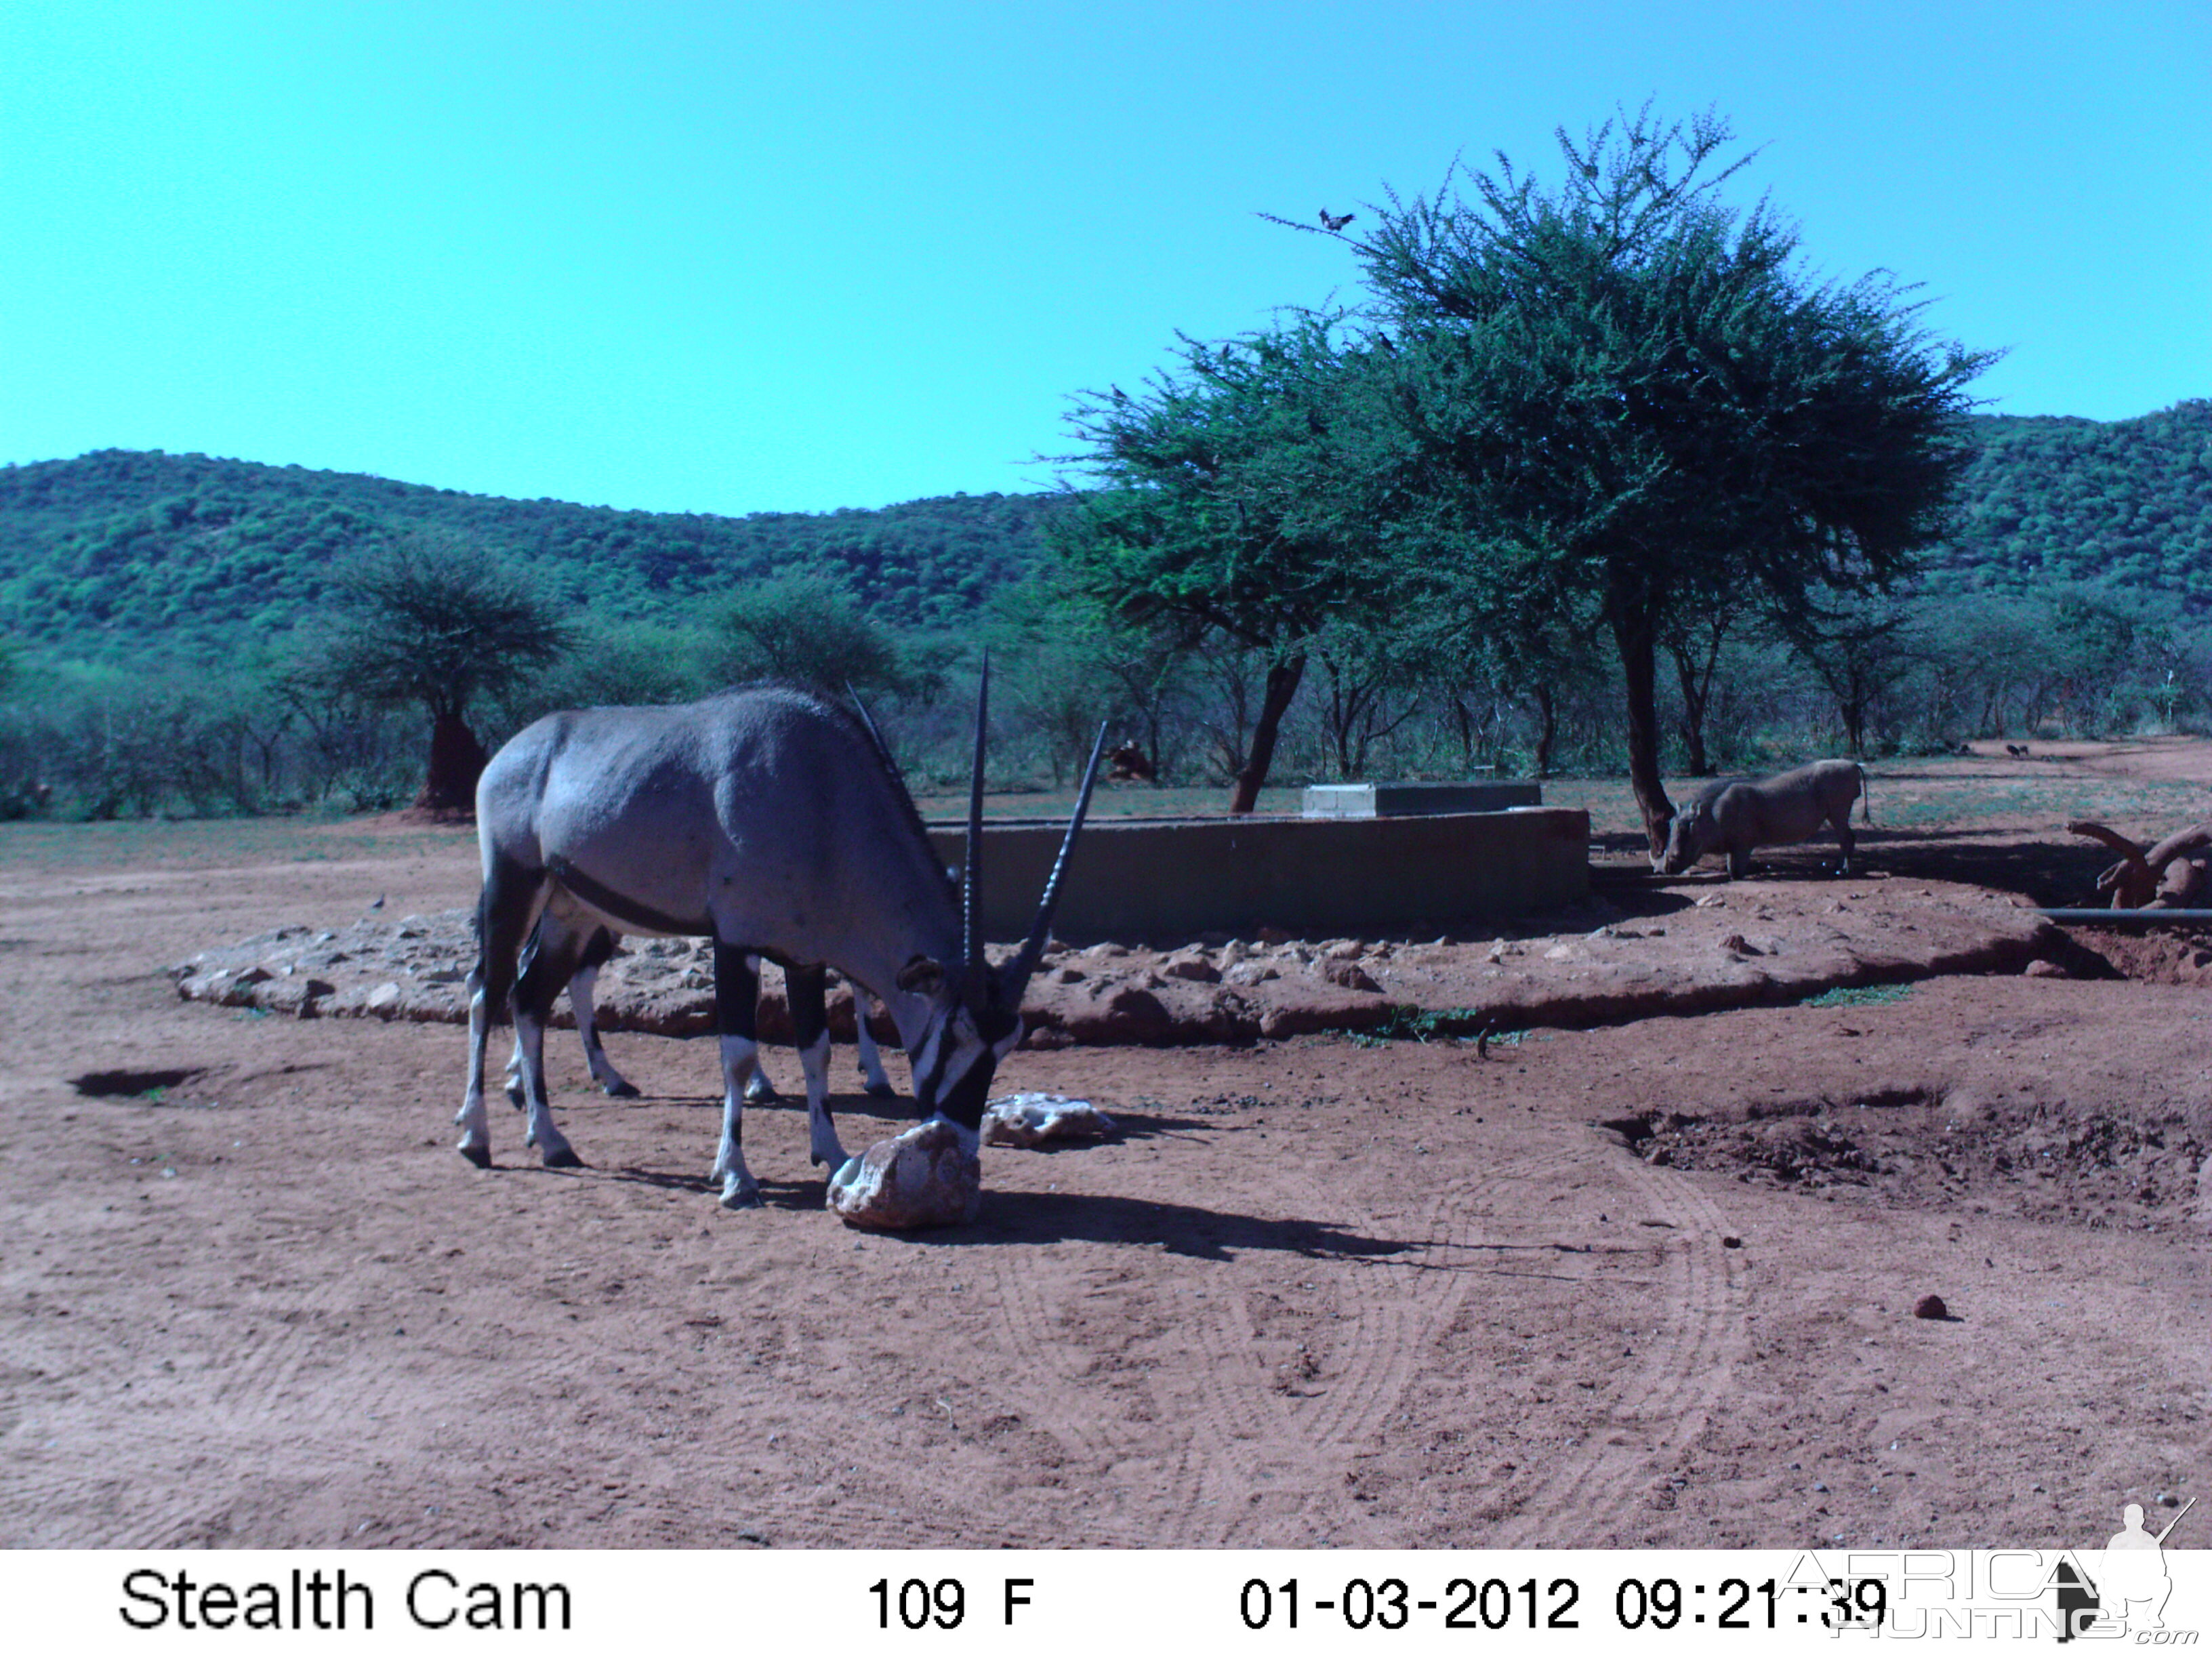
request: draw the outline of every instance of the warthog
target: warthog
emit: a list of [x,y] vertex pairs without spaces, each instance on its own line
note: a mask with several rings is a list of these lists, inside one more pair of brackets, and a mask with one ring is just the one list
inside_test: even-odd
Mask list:
[[[1824,823],[1833,824],[1842,852],[1842,872],[1847,873],[1855,841],[1849,822],[1851,805],[1863,798],[1864,770],[1856,762],[1827,759],[1759,781],[1722,781],[1708,786],[1672,820],[1665,854],[1653,861],[1662,874],[1680,874],[1709,854],[1727,852],[1731,878],[1748,874],[1751,852],[1757,848],[1804,842],[1817,835]],[[1870,799],[1862,810],[1870,823]]]

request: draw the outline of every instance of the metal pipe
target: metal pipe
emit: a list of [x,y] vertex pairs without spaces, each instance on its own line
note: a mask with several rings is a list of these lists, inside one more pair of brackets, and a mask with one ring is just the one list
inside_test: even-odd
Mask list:
[[2086,908],[2039,908],[2038,915],[2064,926],[2145,928],[2172,925],[2212,926],[2212,908],[2164,908],[2118,909]]

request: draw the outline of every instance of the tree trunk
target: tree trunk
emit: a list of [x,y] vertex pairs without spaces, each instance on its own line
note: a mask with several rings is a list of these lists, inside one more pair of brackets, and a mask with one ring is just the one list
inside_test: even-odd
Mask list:
[[1842,713],[1847,756],[1862,760],[1864,757],[1863,723],[1864,718],[1864,707],[1856,702],[1848,702],[1843,706]]
[[1473,770],[1474,749],[1473,717],[1463,697],[1455,695],[1449,699],[1462,751],[1463,769],[1471,776]]
[[1705,750],[1704,731],[1720,642],[1720,630],[1715,630],[1710,652],[1702,665],[1694,661],[1686,645],[1671,641],[1668,648],[1676,667],[1684,713],[1680,729],[1685,743],[1691,776],[1710,776],[1714,769]]
[[476,785],[488,757],[459,711],[442,709],[434,712],[429,765],[426,780],[415,802],[416,808],[441,812],[472,812],[474,806]]
[[1864,725],[1869,698],[1855,682],[1847,694],[1838,699],[1838,708],[1844,735],[1846,753],[1855,759],[1864,759]]
[[1674,811],[1663,787],[1659,762],[1660,732],[1656,695],[1656,638],[1649,611],[1628,605],[1615,611],[1611,621],[1623,668],[1630,778],[1654,857],[1663,853]]
[[1539,728],[1534,759],[1534,775],[1540,780],[1550,776],[1558,726],[1558,714],[1555,693],[1549,682],[1540,682],[1533,689],[1539,712]]
[[1856,760],[1865,758],[1865,727],[1869,713],[1880,689],[1873,676],[1855,661],[1845,661],[1838,677],[1839,683],[1834,686],[1847,754]]
[[1259,792],[1266,781],[1276,745],[1279,724],[1297,690],[1305,665],[1305,655],[1298,653],[1269,664],[1267,672],[1261,706],[1253,732],[1247,763],[1236,777],[1229,810],[1233,816],[1253,811]]

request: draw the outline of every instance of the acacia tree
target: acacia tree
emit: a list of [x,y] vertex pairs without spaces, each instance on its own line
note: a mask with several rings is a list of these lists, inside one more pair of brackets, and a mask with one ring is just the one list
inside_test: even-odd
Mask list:
[[1115,743],[1133,742],[1152,762],[1152,782],[1158,787],[1179,758],[1182,738],[1177,716],[1188,699],[1191,647],[1171,620],[1127,625],[1085,595],[1072,592],[1048,569],[992,596],[987,634],[994,659],[1002,662],[1006,706],[1044,735],[1055,786],[1071,768],[1079,772],[1101,718],[1108,719]]
[[1716,608],[1674,619],[1661,629],[1661,643],[1674,666],[1681,709],[1680,730],[1689,775],[1697,778],[1712,775],[1714,769],[1706,746],[1706,720],[1723,644],[1740,616],[1732,610]]
[[1365,776],[1370,746],[1398,732],[1419,713],[1421,684],[1429,663],[1419,629],[1379,628],[1364,619],[1326,628],[1316,636],[1313,654],[1321,669],[1319,721],[1336,777],[1348,781]]
[[1214,348],[1183,338],[1180,368],[1156,375],[1141,394],[1082,394],[1070,422],[1085,450],[1071,458],[1098,486],[1073,500],[1047,532],[1070,580],[1121,623],[1181,623],[1194,635],[1214,633],[1257,653],[1264,665],[1262,694],[1233,778],[1230,811],[1250,812],[1270,770],[1283,717],[1297,691],[1318,635],[1331,620],[1376,614],[1389,605],[1388,555],[1395,442],[1371,398],[1367,349],[1340,341],[1334,319],[1313,316]]
[[1445,679],[1486,685],[1534,704],[1537,719],[1529,766],[1539,779],[1551,775],[1562,705],[1592,679],[1588,642],[1595,623],[1585,596],[1564,581],[1553,562],[1489,526],[1454,524],[1454,486],[1448,481],[1431,484],[1421,498],[1420,521],[1407,525],[1406,543],[1420,552],[1412,574],[1422,602],[1410,610],[1433,641],[1429,653],[1440,661],[1455,649],[1462,666]]
[[474,550],[442,540],[416,535],[362,558],[337,578],[338,616],[304,672],[325,696],[357,699],[374,707],[422,708],[430,717],[428,764],[416,805],[442,812],[470,811],[487,754],[468,723],[471,707],[480,696],[504,692],[556,660],[569,647],[573,631],[553,607],[514,574]]
[[1646,109],[1576,139],[1559,131],[1565,181],[1548,194],[1501,154],[1494,176],[1462,168],[1471,200],[1453,189],[1371,210],[1377,228],[1351,244],[1365,268],[1374,325],[1394,332],[1395,405],[1437,493],[1479,540],[1519,550],[1527,604],[1589,608],[1617,653],[1625,695],[1630,775],[1655,852],[1673,814],[1660,777],[1656,656],[1668,619],[1761,605],[1785,617],[1801,615],[1815,585],[1845,592],[1879,589],[1904,576],[1944,531],[1951,486],[1966,463],[1963,385],[1991,359],[1927,337],[1905,291],[1881,272],[1846,286],[1812,284],[1793,268],[1797,236],[1765,203],[1742,216],[1721,204],[1717,191],[1749,158],[1714,170],[1730,130],[1714,114],[1663,126]]
[[864,611],[839,574],[817,569],[794,569],[747,585],[726,601],[711,618],[710,667],[720,680],[775,678],[833,695],[849,686],[862,694],[909,695],[932,680],[928,671],[909,663],[893,634]]
[[1868,716],[1881,699],[1912,673],[1927,652],[1911,602],[1888,594],[1813,594],[1806,615],[1786,620],[1783,632],[1834,700],[1848,754],[1865,758]]

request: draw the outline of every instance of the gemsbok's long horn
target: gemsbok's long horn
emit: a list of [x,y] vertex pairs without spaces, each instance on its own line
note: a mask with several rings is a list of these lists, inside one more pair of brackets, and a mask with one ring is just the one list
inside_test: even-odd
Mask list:
[[985,964],[981,931],[981,851],[988,672],[988,650],[984,654],[979,688],[963,885],[963,945],[964,969],[973,984],[980,985]]
[[848,679],[845,683],[846,692],[860,718],[878,756],[896,775],[898,769],[887,744],[865,702]]
[[1082,787],[1067,830],[1041,899],[1039,909],[1030,934],[1007,973],[1007,981],[1016,1001],[1037,964],[1048,941],[1051,921],[1057,904],[1060,884],[1075,842],[1085,818],[1106,744],[1107,728],[1103,721],[1086,769]]

